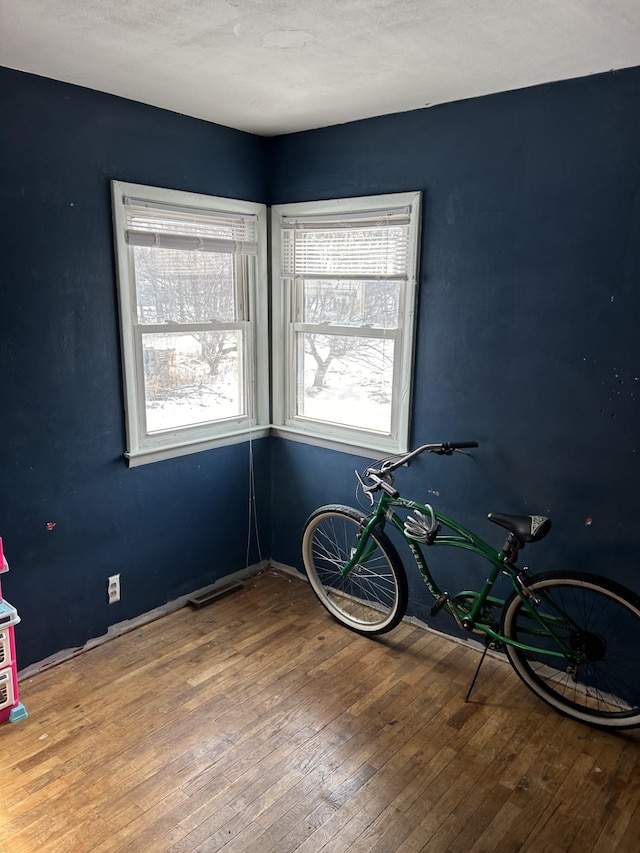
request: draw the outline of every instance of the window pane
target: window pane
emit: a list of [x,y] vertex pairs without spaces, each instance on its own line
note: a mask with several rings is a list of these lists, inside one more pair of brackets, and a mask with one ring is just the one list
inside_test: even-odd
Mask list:
[[144,380],[147,429],[149,433],[210,422],[244,414],[242,370],[242,331],[236,330],[220,332],[149,334],[143,335]]
[[359,326],[368,325],[378,328],[398,328],[400,283],[396,281],[353,281],[307,280],[301,283],[303,291],[303,322],[310,323],[347,325]]
[[297,376],[297,415],[316,420],[389,433],[391,426],[394,340],[306,333],[298,333],[298,365],[302,367]]
[[230,254],[141,247],[136,246],[134,250],[138,321],[144,324],[177,323],[236,322],[236,293],[235,258]]

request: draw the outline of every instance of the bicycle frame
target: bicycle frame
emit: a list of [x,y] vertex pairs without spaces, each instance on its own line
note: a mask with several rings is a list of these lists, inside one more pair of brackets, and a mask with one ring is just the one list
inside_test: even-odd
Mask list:
[[[367,549],[371,534],[378,528],[382,530],[386,523],[392,524],[408,545],[423,580],[436,601],[436,607],[449,613],[463,630],[481,633],[498,644],[507,644],[531,652],[537,652],[546,656],[575,659],[576,655],[554,630],[548,616],[543,616],[533,607],[520,578],[523,571],[506,558],[504,551],[495,549],[462,525],[428,506],[399,496],[394,498],[383,492],[374,511],[363,528],[359,543],[342,570],[343,575],[348,575],[351,570],[368,556]],[[482,557],[491,564],[491,569],[480,591],[464,590],[451,597],[440,589],[432,575],[418,542],[408,536],[405,531],[403,519],[395,512],[394,507],[411,511],[418,511],[428,516],[432,513],[439,527],[428,547],[440,546],[461,548]],[[532,618],[540,624],[543,636],[551,635],[566,649],[564,653],[522,643],[506,637],[500,631],[500,622],[491,615],[494,610],[502,611],[506,601],[489,595],[500,574],[504,574],[509,578],[516,593],[522,600]],[[563,621],[564,615],[560,613],[557,621],[558,625]],[[442,528],[451,532],[442,534]]]

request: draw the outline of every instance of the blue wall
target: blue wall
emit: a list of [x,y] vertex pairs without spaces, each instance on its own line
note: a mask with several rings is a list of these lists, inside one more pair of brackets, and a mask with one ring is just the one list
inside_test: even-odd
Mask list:
[[[272,203],[420,189],[425,195],[412,443],[470,437],[482,442],[474,457],[428,458],[399,475],[402,488],[431,501],[499,544],[504,537],[484,519],[488,510],[549,513],[555,521],[551,536],[522,555],[535,569],[578,567],[615,577],[640,592],[637,570],[640,445],[640,356],[636,328],[640,301],[640,68],[267,140],[77,87],[0,68],[0,243],[0,529],[13,570],[3,578],[3,591],[24,618],[17,630],[20,668],[104,633],[108,628],[245,566],[248,464],[246,444],[131,469],[126,467],[109,181],[115,179]],[[353,470],[363,459],[276,438],[255,444],[263,555],[299,567],[300,530],[309,511],[322,502],[355,500]],[[478,567],[437,553],[454,587],[478,581]],[[106,606],[105,577],[122,573],[123,600]],[[423,593],[412,577],[412,610],[424,618]]]
[[[0,68],[0,242],[0,530],[12,570],[2,580],[5,597],[18,608],[23,621],[16,632],[20,668],[104,633],[108,626],[147,611],[244,567],[247,535],[248,448],[246,444],[129,469],[123,458],[125,446],[109,180],[115,179],[265,202],[265,143],[257,137],[99,93]],[[263,440],[255,445],[257,477],[263,491],[258,500],[264,540],[268,543],[268,446]],[[123,595],[119,604],[106,605],[106,577],[120,571]],[[254,547],[249,561],[258,561]]]
[[[472,458],[427,458],[398,475],[398,484],[412,496],[429,500],[499,546],[505,537],[485,519],[487,511],[550,514],[555,526],[547,540],[526,550],[522,559],[538,570],[573,567],[613,576],[639,592],[640,370],[640,68],[276,138],[269,141],[270,203],[415,190],[425,193],[412,444],[451,439],[478,439],[481,446]],[[299,531],[308,512],[323,501],[353,502],[353,469],[364,460],[274,439],[273,466],[284,473],[272,483],[273,559],[299,566]],[[430,551],[434,568],[442,561],[450,591],[482,580],[481,569],[460,558],[445,561],[443,551]],[[414,576],[412,598],[423,595]],[[425,608],[414,602],[414,612],[425,617]],[[288,503],[289,484],[296,499]]]

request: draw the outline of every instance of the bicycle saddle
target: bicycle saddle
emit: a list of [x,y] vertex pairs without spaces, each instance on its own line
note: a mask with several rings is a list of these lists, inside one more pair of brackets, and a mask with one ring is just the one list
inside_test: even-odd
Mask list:
[[489,513],[487,518],[491,521],[503,527],[516,536],[521,543],[529,543],[540,541],[548,533],[551,528],[551,520],[545,516],[535,515],[522,516],[496,513]]

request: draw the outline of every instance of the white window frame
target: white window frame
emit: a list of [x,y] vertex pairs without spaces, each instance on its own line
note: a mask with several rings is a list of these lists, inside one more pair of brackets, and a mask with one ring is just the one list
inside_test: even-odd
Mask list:
[[[125,455],[130,467],[244,441],[249,437],[258,438],[269,433],[268,304],[266,222],[266,205],[116,181],[112,181],[112,194],[120,320],[127,444]],[[256,217],[258,240],[257,255],[242,258],[242,274],[246,279],[242,286],[248,297],[244,326],[246,350],[243,354],[244,376],[245,415],[149,434],[145,428],[145,408],[143,360],[137,307],[133,247],[127,243],[125,214],[127,200],[132,198],[138,201],[207,213],[233,214]]]
[[[410,418],[418,278],[421,192],[409,192],[363,197],[274,205],[271,214],[272,286],[272,422],[274,434],[343,451],[366,455],[370,452],[396,453],[408,451],[409,445]],[[408,258],[407,278],[400,302],[400,316],[396,339],[391,419],[392,425],[389,434],[299,417],[295,411],[295,382],[296,372],[294,336],[296,317],[294,278],[286,277],[282,267],[282,230],[284,217],[346,216],[404,208],[409,213]]]

